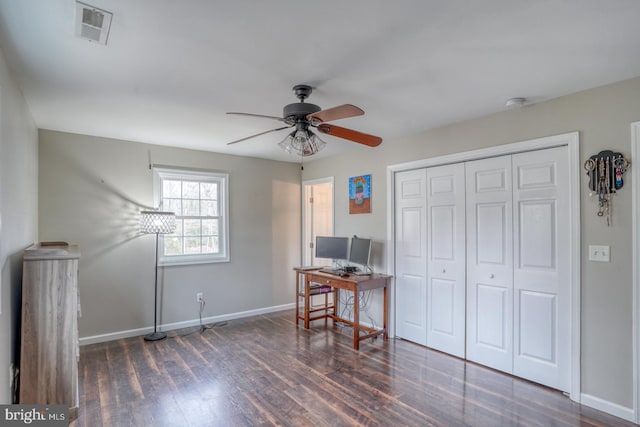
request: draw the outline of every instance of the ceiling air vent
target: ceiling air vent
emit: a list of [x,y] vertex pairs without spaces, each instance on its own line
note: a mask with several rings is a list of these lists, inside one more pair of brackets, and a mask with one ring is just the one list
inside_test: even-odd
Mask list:
[[98,44],[106,45],[109,33],[110,26],[113,14],[107,11],[76,1],[76,36]]

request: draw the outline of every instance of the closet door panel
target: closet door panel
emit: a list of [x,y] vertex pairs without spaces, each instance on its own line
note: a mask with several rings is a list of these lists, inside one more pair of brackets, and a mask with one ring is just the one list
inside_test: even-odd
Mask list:
[[427,168],[427,223],[429,236],[428,245],[427,292],[427,346],[460,357],[465,357],[465,319],[466,315],[465,298],[465,191],[464,163]]
[[426,192],[426,171],[422,169],[397,173],[395,178],[395,222],[396,276],[395,282],[396,296],[396,335],[403,338],[426,346],[427,298],[427,280],[426,276],[427,262]]
[[568,392],[570,383],[570,338],[569,311],[570,303],[569,272],[569,192],[567,166],[568,161],[566,148],[554,148],[541,151],[513,155],[514,189],[514,290],[515,294],[514,317],[514,374]]
[[512,372],[513,368],[513,246],[511,156],[504,156],[469,162],[465,164],[466,184],[467,265],[467,359],[507,372]]

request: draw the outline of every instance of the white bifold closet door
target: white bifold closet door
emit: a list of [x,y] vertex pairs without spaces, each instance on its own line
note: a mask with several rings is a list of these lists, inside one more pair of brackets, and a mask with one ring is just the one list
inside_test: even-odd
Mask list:
[[465,357],[465,207],[465,170],[463,163],[427,168],[427,233],[429,237],[427,241],[428,253],[427,260],[427,346],[460,357]]
[[546,150],[513,155],[512,160],[513,175],[514,239],[514,374],[563,391],[569,391],[570,382],[570,207],[569,174],[567,168],[568,152],[565,146]]
[[395,279],[396,297],[396,336],[421,344],[426,346],[426,307],[427,301],[426,268],[427,246],[426,207],[426,169],[400,172],[395,175],[395,217],[396,275]]
[[569,191],[566,148],[562,147],[470,162],[466,164],[467,198],[467,359],[568,392],[570,379],[569,268]]
[[511,373],[513,369],[513,252],[511,156],[504,156],[466,163],[467,283],[467,359],[500,370]]

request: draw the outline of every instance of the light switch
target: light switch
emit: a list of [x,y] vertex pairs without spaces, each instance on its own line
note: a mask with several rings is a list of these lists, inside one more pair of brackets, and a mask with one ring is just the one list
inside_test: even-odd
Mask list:
[[610,246],[594,245],[589,245],[589,260],[593,261],[604,262],[610,262]]

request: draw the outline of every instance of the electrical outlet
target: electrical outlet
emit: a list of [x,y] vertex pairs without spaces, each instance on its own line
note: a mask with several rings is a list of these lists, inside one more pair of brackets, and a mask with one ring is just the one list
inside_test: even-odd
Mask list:
[[203,300],[203,294],[202,292],[198,292],[196,295],[196,302],[201,303]]
[[589,245],[589,260],[593,261],[602,262],[610,262],[610,247],[602,245]]

